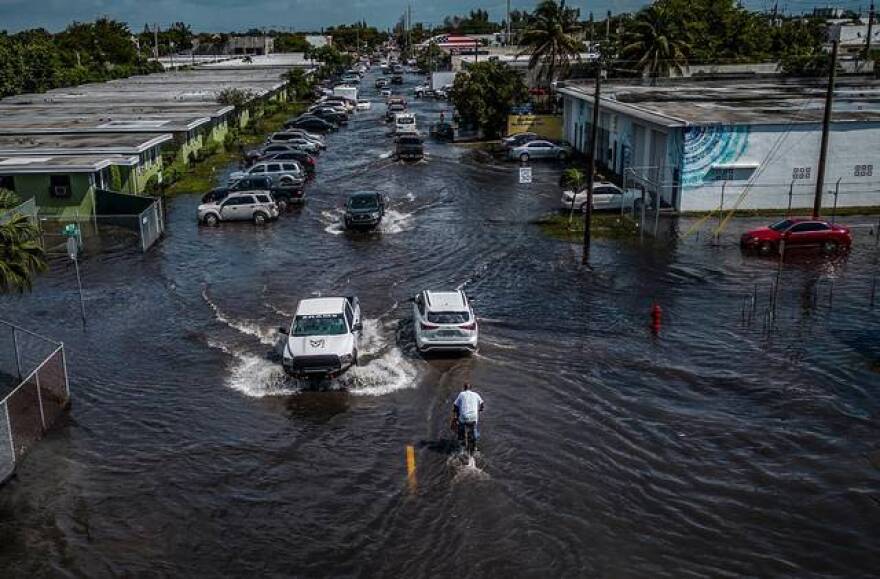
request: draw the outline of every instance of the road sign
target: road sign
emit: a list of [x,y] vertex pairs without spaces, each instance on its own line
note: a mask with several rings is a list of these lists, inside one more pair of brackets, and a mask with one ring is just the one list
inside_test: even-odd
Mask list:
[[62,235],[69,237],[76,237],[79,233],[79,229],[77,225],[72,223],[64,226],[62,231]]
[[532,167],[519,167],[519,184],[528,184],[532,183]]
[[78,256],[78,241],[76,237],[68,237],[66,244],[68,256],[73,260],[76,260]]

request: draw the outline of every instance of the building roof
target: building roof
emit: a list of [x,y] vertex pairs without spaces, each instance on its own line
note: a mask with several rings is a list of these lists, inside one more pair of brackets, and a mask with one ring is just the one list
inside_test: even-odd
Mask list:
[[63,118],[47,116],[39,114],[24,114],[13,117],[0,118],[0,135],[70,134],[154,133],[167,132],[173,133],[190,131],[211,122],[209,117],[175,117],[167,115],[144,116],[136,119],[115,119],[96,116],[87,116],[72,118]]
[[[603,84],[602,105],[608,109],[644,119],[657,124],[668,126],[723,124],[763,125],[822,122],[827,82],[820,79],[734,80],[703,81],[678,79],[664,82],[654,86],[631,81],[626,82],[614,81]],[[836,122],[880,122],[880,81],[860,79],[841,79],[836,88],[832,120]],[[594,90],[593,83],[568,83],[558,92],[592,103]]]
[[135,166],[138,161],[137,157],[98,155],[81,155],[77,156],[26,156],[8,157],[0,156],[0,175],[27,174],[64,173],[91,173],[99,171],[112,165]]
[[171,140],[173,136],[167,133],[123,133],[94,135],[96,134],[75,135],[71,134],[51,135],[0,135],[0,156],[40,156],[71,155],[137,155]]
[[135,119],[145,115],[180,116],[209,116],[213,118],[221,118],[234,111],[235,106],[206,103],[180,102],[165,102],[160,104],[153,102],[108,102],[81,100],[73,102],[63,102],[7,103],[0,100],[0,123],[4,117],[15,116],[19,114],[36,114],[60,117],[70,117],[97,116],[116,119]]

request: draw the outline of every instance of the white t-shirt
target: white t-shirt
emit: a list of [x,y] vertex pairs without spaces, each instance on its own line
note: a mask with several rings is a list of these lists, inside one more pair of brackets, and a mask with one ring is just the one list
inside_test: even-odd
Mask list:
[[480,404],[483,404],[483,399],[474,391],[466,390],[459,393],[454,403],[459,410],[459,419],[463,422],[469,423],[478,421]]

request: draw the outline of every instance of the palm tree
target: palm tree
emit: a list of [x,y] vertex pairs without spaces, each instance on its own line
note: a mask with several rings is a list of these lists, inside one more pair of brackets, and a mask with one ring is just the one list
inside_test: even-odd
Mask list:
[[536,9],[528,26],[521,36],[520,44],[526,47],[519,55],[530,54],[529,69],[539,68],[538,79],[545,79],[548,84],[567,73],[573,60],[579,60],[579,54],[583,47],[582,43],[572,35],[579,30],[576,10],[565,8],[565,0],[558,3],[554,0],[542,0]]
[[624,58],[636,61],[636,65],[640,71],[654,79],[660,76],[668,76],[672,71],[682,75],[687,66],[687,56],[690,50],[686,34],[669,10],[662,4],[657,3],[645,8],[637,14],[627,34],[627,40],[622,52]]
[[26,216],[16,212],[4,214],[18,205],[19,199],[13,192],[0,188],[0,291],[5,292],[16,290],[21,292],[30,291],[35,274],[47,269],[45,253],[39,242],[39,230]]
[[576,168],[569,168],[564,171],[562,175],[560,184],[564,187],[571,187],[573,191],[572,201],[570,210],[569,221],[570,226],[573,218],[573,216],[577,194],[581,192],[585,183],[585,176],[583,172]]

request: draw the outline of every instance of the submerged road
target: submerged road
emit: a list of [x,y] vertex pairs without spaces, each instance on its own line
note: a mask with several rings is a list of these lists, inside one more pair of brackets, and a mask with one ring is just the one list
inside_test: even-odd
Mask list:
[[[428,159],[412,166],[394,162],[372,73],[362,85],[374,109],[355,114],[348,128],[330,136],[305,206],[265,228],[230,223],[214,229],[195,225],[196,194],[170,201],[167,237],[147,255],[127,246],[111,247],[82,261],[89,326],[81,330],[73,269],[58,261],[30,295],[0,297],[0,316],[66,342],[74,401],[70,416],[25,458],[14,481],[0,489],[0,576],[202,576],[519,577],[868,576],[880,570],[880,315],[870,302],[879,255],[867,230],[858,230],[852,255],[840,260],[793,260],[777,272],[776,262],[742,256],[734,242],[740,228],[763,220],[737,222],[718,248],[696,239],[654,245],[600,240],[594,244],[592,270],[581,267],[578,247],[546,238],[532,221],[556,207],[558,166],[536,165],[534,184],[518,185],[516,166],[486,162],[468,148],[428,143]],[[349,293],[359,295],[366,320],[360,367],[341,378],[330,392],[310,392],[285,377],[271,355],[278,325],[286,324],[301,297]],[[425,359],[415,353],[409,299],[422,288],[465,288],[480,318],[481,350],[472,357]],[[452,455],[448,422],[451,401],[466,380],[487,400],[479,469],[462,468]],[[341,231],[341,208],[347,194],[360,188],[383,191],[391,207],[379,233],[354,235]],[[760,317],[743,324],[743,302],[759,286],[759,310],[778,274],[781,280],[775,331],[767,332]],[[412,106],[424,130],[446,104],[416,101]],[[651,335],[648,316],[653,299],[665,309],[661,335]],[[414,446],[415,476],[407,480],[406,445]]]

